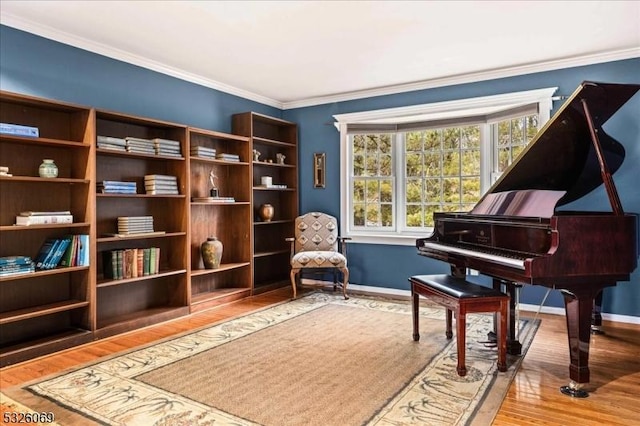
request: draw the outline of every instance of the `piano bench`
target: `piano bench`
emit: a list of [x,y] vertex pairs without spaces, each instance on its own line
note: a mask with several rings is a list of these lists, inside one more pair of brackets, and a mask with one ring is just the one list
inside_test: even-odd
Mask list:
[[509,314],[509,296],[497,290],[472,283],[464,279],[442,274],[443,275],[422,275],[412,276],[409,280],[411,284],[413,327],[413,341],[419,341],[419,330],[418,314],[419,306],[419,295],[431,301],[446,308],[446,339],[452,339],[452,313],[455,312],[456,321],[457,351],[458,358],[457,369],[458,375],[465,376],[467,371],[465,363],[466,313],[475,313],[494,312],[499,314],[499,321],[497,326],[498,344],[498,359],[497,366],[499,371],[506,371],[507,325]]

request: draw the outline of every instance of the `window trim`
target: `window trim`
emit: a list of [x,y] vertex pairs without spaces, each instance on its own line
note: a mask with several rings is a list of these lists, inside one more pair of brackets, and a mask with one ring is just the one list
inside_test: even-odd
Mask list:
[[[482,114],[482,110],[493,107],[508,109],[523,107],[532,104],[538,104],[539,119],[538,124],[541,129],[550,118],[554,93],[558,87],[547,88],[503,94],[418,105],[341,114],[334,115],[335,125],[340,133],[340,218],[341,235],[352,238],[351,242],[358,243],[400,245],[410,246],[415,244],[415,239],[426,236],[403,233],[396,222],[393,231],[376,232],[352,229],[349,198],[351,194],[348,177],[352,166],[352,159],[349,149],[349,134],[354,133],[354,129],[362,129],[367,127],[376,128],[378,132],[384,132],[383,128],[393,131],[393,126],[405,126],[412,121],[424,123],[432,121],[440,121],[455,118],[463,119],[480,115],[487,117],[494,113]],[[395,160],[396,173],[400,169],[398,165],[401,155],[397,153]],[[481,162],[491,162],[491,155],[481,156]],[[396,177],[395,198],[400,195],[397,190],[401,180]],[[394,210],[397,215],[397,200],[394,204]],[[489,179],[482,175],[480,179]]]

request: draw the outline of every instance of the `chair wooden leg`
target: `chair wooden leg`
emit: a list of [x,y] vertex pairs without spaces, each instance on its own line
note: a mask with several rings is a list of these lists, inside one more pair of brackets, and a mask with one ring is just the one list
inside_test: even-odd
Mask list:
[[349,272],[348,268],[342,268],[343,278],[343,294],[345,299],[349,299],[349,297],[347,295],[347,288],[349,276]]
[[293,299],[295,299],[297,295],[296,275],[298,272],[298,270],[294,269],[292,269],[290,273],[290,278],[292,286],[293,294]]

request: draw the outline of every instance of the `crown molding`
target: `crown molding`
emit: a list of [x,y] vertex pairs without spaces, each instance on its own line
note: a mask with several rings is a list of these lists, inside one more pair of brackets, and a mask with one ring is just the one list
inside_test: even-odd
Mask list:
[[509,67],[434,79],[417,82],[311,98],[285,102],[270,98],[194,74],[105,45],[39,24],[0,10],[0,24],[14,28],[111,58],[135,65],[219,91],[270,106],[285,110],[394,94],[509,77],[533,73],[640,57],[640,47],[587,55],[513,67]]
[[80,37],[28,20],[0,11],[0,24],[27,32],[58,42],[85,50],[127,63],[135,65],[170,76],[229,94],[237,96],[263,104],[283,109],[283,103],[279,101],[232,86],[175,68],[137,55]]
[[509,67],[492,70],[453,76],[379,88],[351,92],[328,96],[311,98],[283,103],[284,110],[359,99],[403,93],[434,88],[489,80],[547,71],[634,58],[640,57],[640,47],[587,55],[514,67]]

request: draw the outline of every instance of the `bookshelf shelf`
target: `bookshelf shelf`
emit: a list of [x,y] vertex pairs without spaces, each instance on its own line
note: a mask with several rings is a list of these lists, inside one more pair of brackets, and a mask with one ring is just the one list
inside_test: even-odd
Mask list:
[[89,301],[71,300],[44,305],[40,305],[34,308],[28,308],[0,313],[0,325],[8,324],[12,322],[19,321],[71,310],[87,307],[89,305]]
[[112,280],[98,277],[97,287],[106,287],[126,284],[156,279],[167,277],[169,276],[182,274],[186,273],[186,269],[179,270],[172,270],[162,271],[156,274],[142,276],[138,277],[122,279]]

